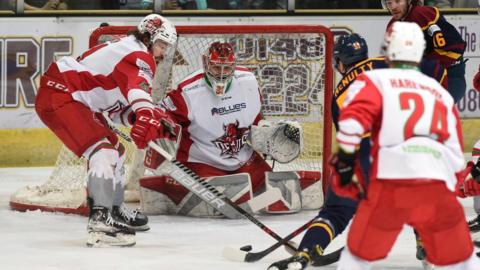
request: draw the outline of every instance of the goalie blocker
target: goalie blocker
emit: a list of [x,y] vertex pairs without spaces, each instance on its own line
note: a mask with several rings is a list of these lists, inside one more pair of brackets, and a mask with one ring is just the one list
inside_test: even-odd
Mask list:
[[[249,173],[235,173],[219,176],[206,177],[207,181],[218,190],[224,194],[234,202],[251,213],[265,212],[270,213],[290,213],[297,212],[302,209],[318,209],[323,203],[323,197],[320,172],[303,171],[295,172],[277,172],[265,171],[265,183],[260,184],[265,187],[254,193],[252,186],[259,184],[253,183]],[[223,216],[203,200],[167,175],[152,175],[140,179],[141,208],[144,213],[151,215],[168,214],[201,217],[218,217]],[[146,167],[156,174],[162,173],[157,170],[163,161],[162,156],[148,148],[145,161]]]

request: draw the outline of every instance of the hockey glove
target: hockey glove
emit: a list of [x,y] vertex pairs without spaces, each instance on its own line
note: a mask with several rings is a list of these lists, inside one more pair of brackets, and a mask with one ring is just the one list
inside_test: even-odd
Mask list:
[[344,197],[350,198],[356,200],[361,199],[365,197],[364,184],[359,182],[357,178],[354,178],[356,164],[356,153],[351,154],[344,152],[340,147],[338,152],[332,156],[330,160],[330,164],[333,168],[332,178],[331,182],[333,191],[338,195]]
[[131,136],[136,145],[140,149],[144,149],[150,141],[160,138],[168,137],[172,135],[176,136],[174,129],[175,125],[173,121],[166,113],[159,109],[139,108],[135,113],[135,121],[133,126],[131,130]]
[[[455,192],[458,197],[464,198],[469,196],[473,196],[480,195],[480,180],[474,176],[478,172],[478,168],[479,162],[478,162],[474,166],[473,162],[468,162],[465,169],[456,174],[457,178],[457,183]],[[472,175],[474,178],[467,179],[469,175]]]
[[473,80],[473,84],[474,88],[478,91],[480,91],[480,64],[479,66],[479,70],[477,74],[475,76]]

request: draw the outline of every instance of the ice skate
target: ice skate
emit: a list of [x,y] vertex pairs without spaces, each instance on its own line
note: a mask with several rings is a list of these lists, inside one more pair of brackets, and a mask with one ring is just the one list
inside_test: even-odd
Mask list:
[[476,247],[480,247],[480,215],[479,215],[472,219],[473,220],[468,221],[468,224],[471,235],[473,242]]
[[112,217],[108,208],[96,206],[92,208],[87,228],[88,233],[87,246],[90,247],[114,247],[112,246],[126,247],[135,245],[135,232],[129,228],[124,223],[117,221]]
[[125,224],[129,228],[136,231],[146,231],[150,229],[148,225],[148,217],[137,210],[131,209],[123,203],[119,206],[113,206],[112,212],[112,216],[117,220]]
[[416,254],[416,258],[422,262],[422,266],[424,270],[434,270],[435,268],[435,266],[427,261],[426,258],[426,253],[422,242],[418,237],[417,239]]

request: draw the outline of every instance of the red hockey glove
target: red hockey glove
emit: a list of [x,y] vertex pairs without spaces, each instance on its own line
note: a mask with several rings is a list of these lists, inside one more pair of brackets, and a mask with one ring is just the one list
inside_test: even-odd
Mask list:
[[135,121],[133,126],[131,130],[131,136],[134,142],[139,149],[144,149],[150,141],[154,140],[158,138],[168,137],[172,135],[176,135],[174,129],[175,129],[175,125],[173,121],[166,113],[159,109],[141,108],[135,112]]
[[354,178],[356,158],[356,154],[349,154],[340,149],[336,154],[334,154],[330,160],[330,164],[333,168],[332,169],[332,177],[331,182],[333,191],[338,195],[344,197],[350,198],[356,200],[361,199],[365,197],[365,185],[359,182],[357,178]]
[[480,195],[480,184],[475,178],[471,178],[467,180],[468,176],[472,173],[472,169],[476,166],[472,161],[468,162],[466,168],[456,174],[457,179],[457,183],[455,188],[455,192],[458,197],[464,198],[469,196]]
[[474,76],[473,83],[474,88],[478,91],[480,91],[480,66],[479,64],[479,69],[478,73]]

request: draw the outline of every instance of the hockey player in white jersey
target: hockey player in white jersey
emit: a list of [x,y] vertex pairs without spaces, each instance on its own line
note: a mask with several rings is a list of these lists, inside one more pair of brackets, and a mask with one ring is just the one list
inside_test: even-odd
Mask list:
[[[279,190],[270,194],[282,195],[271,202],[280,201],[271,212],[293,212],[301,209],[300,188],[298,180],[286,173],[282,174],[271,172],[271,168],[257,151],[271,156],[279,162],[289,162],[300,154],[302,141],[301,128],[297,123],[278,123],[264,127],[261,112],[261,96],[256,78],[247,68],[237,66],[233,48],[229,43],[213,42],[203,56],[204,67],[190,75],[179,84],[176,90],[170,91],[161,103],[166,111],[181,127],[178,149],[174,154],[178,160],[203,178],[208,178],[209,183],[216,186],[236,203],[243,204],[262,192],[266,201],[274,199],[265,195],[263,191]],[[174,214],[196,216],[218,216],[213,210],[187,189],[166,176],[156,176],[141,178],[142,207],[147,213],[158,214]],[[147,151],[146,166],[152,169],[156,169],[156,151]],[[264,200],[262,206],[269,205]]]
[[[417,67],[425,48],[425,41],[420,27],[413,23],[395,22],[385,36],[386,56],[392,68],[371,71],[361,74],[350,88],[340,115],[338,138],[339,149],[332,160],[335,176],[332,184],[337,194],[357,198],[363,197],[350,228],[346,247],[338,264],[338,270],[362,270],[371,268],[370,262],[385,258],[405,224],[415,227],[424,243],[428,261],[444,269],[480,270],[480,262],[473,252],[473,246],[464,217],[463,209],[454,195],[462,195],[468,184],[479,185],[476,181],[465,183],[462,174],[464,166],[462,134],[458,112],[450,95],[438,82],[420,73]],[[364,183],[353,175],[357,148],[362,135],[371,131],[373,165],[368,190],[364,192]]]
[[130,246],[135,244],[135,230],[148,230],[148,218],[138,211],[127,208],[123,202],[123,197],[125,177],[123,163],[125,158],[124,149],[113,132],[107,126],[101,113],[117,113],[127,106],[131,107],[136,114],[136,119],[129,119],[132,125],[131,136],[138,148],[145,148],[147,143],[158,136],[159,121],[167,116],[155,109],[150,93],[150,88],[157,63],[165,56],[167,48],[176,42],[176,30],[171,22],[157,14],[151,14],[142,19],[136,30],[126,37],[99,45],[90,49],[77,58],[64,57],[51,64],[40,80],[40,86],[36,100],[36,111],[40,118],[73,153],[88,160],[88,173],[87,188],[90,213],[87,230],[89,234],[86,246]]

